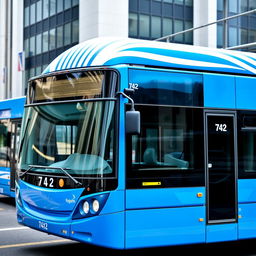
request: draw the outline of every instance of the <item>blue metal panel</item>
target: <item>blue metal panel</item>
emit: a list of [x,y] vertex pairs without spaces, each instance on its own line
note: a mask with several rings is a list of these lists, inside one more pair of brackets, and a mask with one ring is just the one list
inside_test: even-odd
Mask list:
[[17,204],[17,217],[18,223],[38,230],[44,232],[51,234],[52,234],[69,238],[70,232],[70,221],[66,221],[58,222],[57,220],[53,221],[51,221],[39,218],[30,214],[26,212]]
[[238,182],[238,202],[241,203],[249,203],[256,202],[256,179],[239,179]]
[[236,100],[237,108],[240,109],[256,109],[256,102],[255,98],[256,92],[256,78],[250,77],[236,77]]
[[236,106],[235,93],[235,77],[233,76],[222,75],[210,74],[204,74],[204,106],[206,107],[223,108],[235,108]]
[[84,242],[88,242],[97,245],[113,248],[120,249],[124,249],[124,233],[125,235],[124,226],[124,216],[125,216],[124,212],[120,212],[112,214],[102,215],[95,217],[73,221],[71,225],[71,234],[70,238],[73,239]]
[[52,189],[40,187],[35,186],[24,182],[20,179],[19,183],[21,191],[20,191],[22,199],[28,204],[38,209],[43,209],[52,211],[56,210],[57,211],[72,211],[84,189],[85,188],[75,189]]
[[[118,189],[124,190],[125,188],[125,174],[124,169],[126,156],[125,155],[125,140],[126,136],[125,131],[125,103],[129,103],[127,99],[121,96],[120,95],[120,99],[119,126],[119,141],[118,139],[119,146],[119,150],[118,171]],[[125,89],[123,88],[128,88],[128,68],[124,66],[116,66],[115,68],[119,71],[121,80],[119,84],[120,88],[119,87],[119,91],[123,91]]]
[[194,188],[184,188],[152,189],[142,189],[126,190],[126,209],[136,209],[166,207],[194,206],[205,205],[205,187],[196,187]]
[[251,238],[255,238],[256,236],[256,219],[255,215],[256,211],[256,205],[255,203],[252,203],[248,204],[239,204],[239,213],[238,211],[239,217],[238,227],[239,231],[239,239]]
[[206,238],[206,242],[215,242],[230,241],[237,240],[238,236],[238,232],[237,223],[232,223],[230,224],[222,224],[208,225],[206,230],[207,233]]
[[183,244],[190,243],[200,243],[205,242],[205,206],[197,207],[164,208],[160,209],[132,210],[127,211],[126,216],[126,248],[150,247],[157,246],[162,246]]
[[19,97],[21,98],[16,98],[0,101],[0,119],[13,118],[21,118],[23,114],[25,101],[25,97]]

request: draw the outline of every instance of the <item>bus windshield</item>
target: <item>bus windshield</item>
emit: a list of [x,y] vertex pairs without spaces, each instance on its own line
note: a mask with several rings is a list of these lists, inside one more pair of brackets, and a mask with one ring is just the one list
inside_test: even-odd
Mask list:
[[[29,173],[28,176],[45,175],[66,176],[77,183],[82,184],[78,179],[101,179],[105,177],[110,178],[116,178],[116,173],[114,169],[115,155],[115,104],[116,106],[115,94],[117,78],[117,74],[113,71],[107,70],[100,70],[96,71],[85,71],[52,75],[48,77],[41,77],[30,82],[26,106],[23,120],[19,167],[21,171],[21,177]],[[37,185],[39,182],[31,182]]]
[[31,168],[30,172],[44,172],[64,175],[60,168],[68,169],[69,174],[77,177],[114,176],[113,164],[114,150],[114,117],[115,101],[96,101],[94,102],[78,102],[55,104],[32,106],[26,108],[25,113],[27,123],[21,147],[20,156],[20,168],[23,172],[27,170],[32,166],[47,166],[50,168]]

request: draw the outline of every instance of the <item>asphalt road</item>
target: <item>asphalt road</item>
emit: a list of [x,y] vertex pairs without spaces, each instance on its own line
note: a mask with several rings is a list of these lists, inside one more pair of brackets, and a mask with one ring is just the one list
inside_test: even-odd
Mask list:
[[0,196],[0,256],[47,256],[59,255],[62,256],[67,255],[108,256],[125,255],[130,256],[159,255],[157,256],[164,255],[180,256],[187,255],[212,255],[223,256],[221,255],[233,256],[237,255],[242,256],[249,256],[256,255],[256,239],[229,243],[223,243],[204,245],[196,245],[180,246],[160,248],[155,248],[123,251],[119,251],[96,247],[65,239],[39,232],[17,224],[16,217],[16,212],[14,200]]

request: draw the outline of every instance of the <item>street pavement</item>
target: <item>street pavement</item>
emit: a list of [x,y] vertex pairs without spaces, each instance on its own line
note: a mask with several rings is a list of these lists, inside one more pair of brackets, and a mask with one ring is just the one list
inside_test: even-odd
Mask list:
[[256,255],[256,240],[249,240],[227,243],[208,244],[177,246],[161,248],[152,248],[123,251],[118,251],[89,245],[50,235],[19,225],[16,220],[16,212],[14,200],[6,197],[0,196],[0,256],[51,256],[56,255],[60,256],[69,255],[73,256],[77,255],[96,256],[114,256],[119,255],[136,256],[153,255],[157,254],[158,256],[163,255],[181,256],[186,255],[210,255],[208,254],[219,256],[225,255],[240,256],[249,256]]

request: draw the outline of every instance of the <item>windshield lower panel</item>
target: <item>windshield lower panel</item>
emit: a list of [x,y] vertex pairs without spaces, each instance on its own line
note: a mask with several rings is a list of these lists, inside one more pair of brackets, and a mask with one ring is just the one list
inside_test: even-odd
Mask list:
[[[23,137],[21,142],[20,157],[20,163],[21,175],[24,173],[23,179],[28,182],[39,186],[57,188],[73,188],[78,184],[86,187],[92,185],[96,190],[101,190],[109,186],[101,180],[112,180],[116,179],[115,163],[115,142],[115,101],[102,101],[84,102],[86,101],[30,106],[26,107],[25,112]],[[110,187],[114,187],[112,181]],[[101,189],[96,189],[98,185]]]

